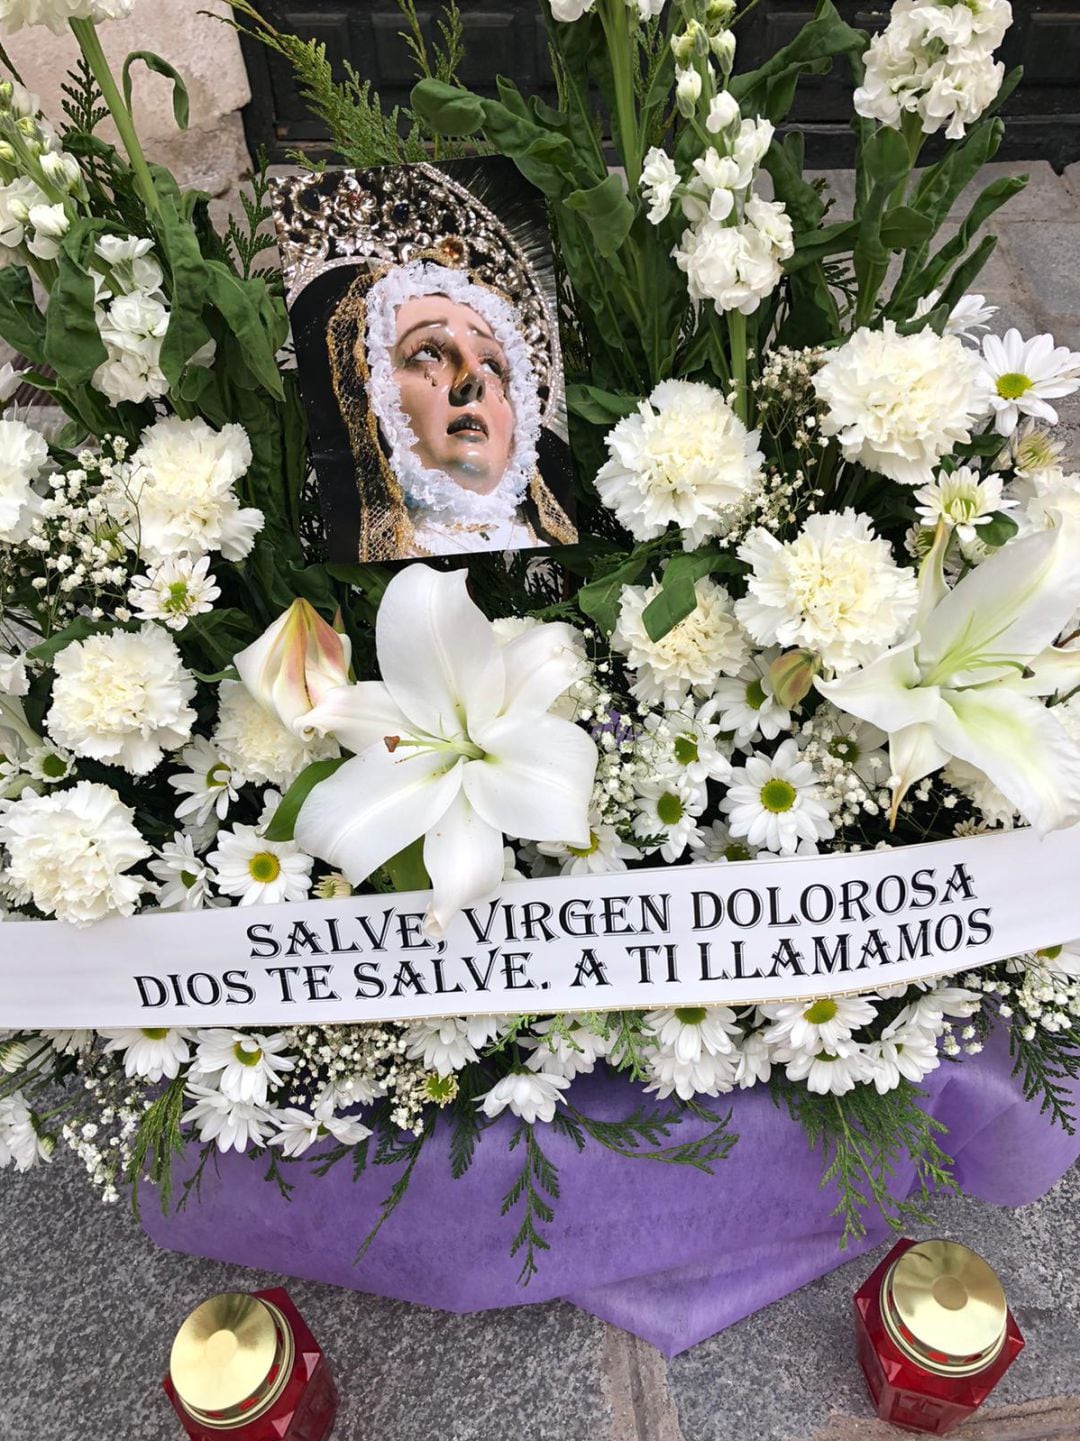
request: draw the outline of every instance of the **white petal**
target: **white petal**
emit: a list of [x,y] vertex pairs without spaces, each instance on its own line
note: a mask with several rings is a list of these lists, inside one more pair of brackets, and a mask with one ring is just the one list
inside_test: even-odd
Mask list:
[[[1004,678],[1051,646],[1080,604],[1080,526],[1071,518],[1052,530],[1035,534],[1000,548],[967,576],[949,593],[924,624],[918,659],[925,676],[937,670],[936,683],[963,686]],[[990,666],[977,663],[988,659],[997,663]]]
[[423,852],[425,866],[432,881],[433,895],[428,914],[427,930],[432,936],[439,937],[453,917],[465,906],[482,901],[498,890],[504,876],[503,833],[482,820],[470,804],[464,793],[459,793],[451,805],[426,836]]
[[456,737],[498,714],[505,694],[505,670],[501,652],[490,623],[467,595],[467,572],[440,573],[424,565],[412,565],[399,572],[387,587],[376,619],[376,639],[381,674],[394,700],[416,728],[445,739]]
[[526,839],[586,846],[589,838],[588,810],[598,757],[595,744],[584,731],[569,721],[550,716],[525,720],[513,715],[497,718],[475,738],[486,752],[486,760],[466,763],[462,786],[472,805],[489,824],[509,835]]
[[1080,647],[1066,648],[1051,647],[1031,661],[1029,667],[1030,675],[1008,684],[1024,694],[1042,696],[1067,695],[1080,685]]
[[946,694],[935,736],[951,754],[978,768],[1020,811],[1024,818],[1041,833],[1080,822],[1080,746],[1070,739],[1050,709],[1008,687]]
[[545,712],[559,696],[584,674],[586,669],[575,643],[578,633],[566,623],[549,623],[528,629],[507,642],[502,649],[506,672],[505,712]]
[[387,687],[382,682],[362,682],[357,684],[339,687],[329,692],[322,702],[305,715],[302,722],[304,729],[315,734],[332,736],[357,755],[375,744],[383,745],[386,738],[411,733],[414,729],[395,703]]
[[912,785],[942,767],[950,758],[950,752],[942,748],[935,739],[932,727],[923,724],[906,727],[896,732],[890,739],[890,764],[893,775],[897,777],[890,814],[890,822],[894,824],[899,805]]
[[389,751],[383,746],[372,746],[340,767],[332,776],[316,785],[299,812],[294,837],[303,850],[339,867],[353,885],[361,883],[380,865],[434,827],[453,801],[461,786],[461,763],[444,752],[413,754]]
[[837,707],[873,724],[889,734],[909,726],[932,723],[938,714],[940,698],[936,688],[920,688],[920,668],[915,658],[918,641],[916,637],[882,656],[868,666],[830,682],[816,681],[817,689]]

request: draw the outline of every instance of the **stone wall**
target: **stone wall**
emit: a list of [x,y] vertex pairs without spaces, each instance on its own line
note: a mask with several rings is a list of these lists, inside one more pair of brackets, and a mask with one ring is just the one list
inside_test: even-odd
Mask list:
[[[248,80],[236,33],[205,11],[228,14],[228,6],[218,0],[138,0],[131,17],[99,26],[103,46],[118,76],[126,55],[135,50],[151,50],[170,62],[184,78],[192,104],[188,132],[178,131],[172,109],[172,84],[138,64],[133,68],[134,108],[140,136],[151,159],[170,166],[182,185],[204,189],[217,196],[227,191],[250,164],[239,110],[251,99]],[[47,116],[60,116],[61,85],[78,52],[71,34],[57,36],[40,26],[16,32],[7,42],[13,60],[28,87],[40,97]],[[112,124],[104,124],[101,133],[108,136]]]

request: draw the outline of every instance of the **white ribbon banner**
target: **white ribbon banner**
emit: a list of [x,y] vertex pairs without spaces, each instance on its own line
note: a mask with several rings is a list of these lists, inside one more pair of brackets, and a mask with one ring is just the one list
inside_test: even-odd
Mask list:
[[509,883],[493,900],[463,911],[438,943],[424,936],[425,892],[109,919],[81,931],[56,922],[7,921],[0,926],[0,1027],[14,1029],[354,1022],[487,1013],[515,1014],[762,1002],[838,994],[955,973],[1080,937],[1080,827],[1041,839],[1030,829],[868,853],[655,869]]

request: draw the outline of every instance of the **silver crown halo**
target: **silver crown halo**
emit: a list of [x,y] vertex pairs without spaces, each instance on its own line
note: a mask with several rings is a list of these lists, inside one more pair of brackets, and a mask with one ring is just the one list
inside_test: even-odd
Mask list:
[[557,324],[538,273],[512,231],[470,191],[433,165],[422,163],[399,167],[341,170],[274,179],[271,186],[287,297],[290,306],[315,277],[328,270],[365,263],[373,270],[423,257],[469,272],[476,281],[504,295],[516,308],[543,400],[544,416],[561,405],[562,367]]

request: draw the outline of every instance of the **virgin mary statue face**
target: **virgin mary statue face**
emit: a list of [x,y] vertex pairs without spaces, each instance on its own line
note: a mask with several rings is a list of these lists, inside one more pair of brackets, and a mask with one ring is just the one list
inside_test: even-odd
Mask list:
[[513,450],[515,416],[509,393],[509,373],[506,355],[487,322],[472,308],[439,295],[413,297],[398,308],[392,364],[401,404],[415,439],[413,452],[425,468],[445,473],[463,488],[483,495],[495,490],[507,469]]

